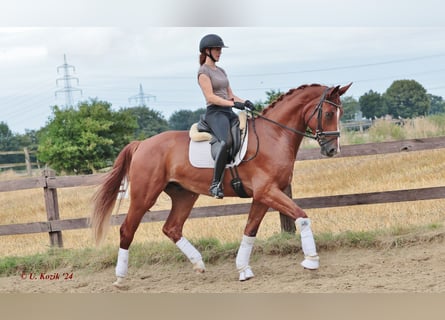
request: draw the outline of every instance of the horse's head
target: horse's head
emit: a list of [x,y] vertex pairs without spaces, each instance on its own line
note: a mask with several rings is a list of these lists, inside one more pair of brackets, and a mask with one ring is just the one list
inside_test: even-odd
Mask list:
[[343,87],[339,86],[324,89],[322,96],[318,99],[318,103],[314,106],[309,107],[305,115],[305,119],[307,124],[321,148],[321,153],[326,156],[331,157],[335,155],[339,151],[340,123],[340,119],[343,113],[343,110],[340,97],[348,90],[352,83],[351,83]]

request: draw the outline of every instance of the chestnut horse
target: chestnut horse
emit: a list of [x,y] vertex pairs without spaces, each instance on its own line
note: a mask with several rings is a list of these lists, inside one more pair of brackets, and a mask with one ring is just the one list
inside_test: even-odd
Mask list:
[[[291,182],[296,155],[303,137],[307,136],[318,141],[323,155],[331,157],[339,151],[339,121],[343,112],[340,98],[351,85],[328,87],[317,84],[303,85],[284,94],[260,113],[254,112],[257,116],[248,120],[249,139],[245,161],[238,166],[238,172],[246,192],[253,199],[235,263],[239,274],[239,280],[244,281],[254,276],[249,263],[251,252],[259,226],[268,209],[272,208],[292,218],[299,229],[304,260],[301,264],[305,269],[318,269],[319,261],[309,219],[304,211],[291,199],[283,191]],[[172,208],[162,230],[165,235],[172,240],[191,262],[195,271],[204,273],[205,267],[200,253],[182,234],[183,226],[200,194],[208,194],[209,185],[212,177],[213,169],[194,168],[189,161],[189,136],[187,131],[166,131],[142,141],[134,141],[125,146],[118,156],[111,171],[107,175],[94,196],[94,208],[90,220],[97,244],[101,241],[105,235],[122,180],[127,177],[130,182],[130,206],[125,219],[120,228],[120,244],[116,269],[117,280],[114,284],[119,286],[127,274],[128,268],[128,250],[142,218],[154,204],[162,191],[171,196]],[[230,185],[230,175],[226,174],[223,183],[225,196],[237,196]]]

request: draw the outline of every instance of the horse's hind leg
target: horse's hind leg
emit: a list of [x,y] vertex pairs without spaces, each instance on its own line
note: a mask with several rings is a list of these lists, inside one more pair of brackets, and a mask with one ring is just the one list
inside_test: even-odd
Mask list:
[[170,183],[164,191],[171,197],[172,203],[172,208],[168,217],[163,227],[164,234],[172,240],[177,246],[187,257],[193,265],[193,268],[196,272],[201,273],[205,272],[205,266],[202,260],[202,257],[200,253],[182,234],[183,226],[187,218],[189,217],[191,210],[199,195],[183,188],[179,184]]
[[144,215],[154,204],[159,195],[162,191],[161,187],[151,189],[147,188],[146,190],[138,189],[131,189],[131,200],[129,209],[124,221],[120,228],[120,247],[118,253],[118,258],[115,271],[117,279],[114,285],[120,287],[122,286],[123,280],[127,276],[128,268],[129,248],[134,238],[134,235]]

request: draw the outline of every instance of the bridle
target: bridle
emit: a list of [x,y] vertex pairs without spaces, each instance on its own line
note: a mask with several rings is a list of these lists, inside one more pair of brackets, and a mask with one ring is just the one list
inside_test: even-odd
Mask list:
[[[309,118],[307,122],[308,124],[313,117],[317,112],[317,127],[315,131],[315,135],[305,135],[315,140],[322,146],[327,143],[331,140],[326,140],[327,137],[333,137],[333,139],[340,137],[340,130],[334,131],[324,131],[322,126],[323,114],[322,109],[323,103],[327,103],[337,108],[337,112],[342,108],[341,104],[338,104],[326,99],[326,95],[330,88],[326,88],[324,91],[322,96],[318,104]],[[339,113],[337,113],[337,124],[339,120]]]
[[[316,140],[320,146],[327,144],[331,140],[340,137],[340,131],[324,131],[322,125],[323,115],[322,108],[324,103],[327,103],[335,107],[339,110],[343,107],[341,105],[333,102],[325,98],[330,88],[326,88],[323,93],[318,104],[317,105],[311,115],[308,119],[306,123],[309,123],[312,118],[317,114],[317,127],[314,135],[307,132],[303,132],[287,126],[270,119],[253,110],[248,111],[252,113],[263,119],[283,128],[296,134]],[[339,119],[337,112],[337,123]],[[332,137],[332,139],[325,139],[328,137]]]

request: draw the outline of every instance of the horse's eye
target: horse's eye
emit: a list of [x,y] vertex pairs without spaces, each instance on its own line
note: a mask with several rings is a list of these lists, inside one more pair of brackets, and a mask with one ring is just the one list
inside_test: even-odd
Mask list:
[[326,112],[326,114],[325,114],[327,119],[332,119],[332,118],[334,114],[334,112]]

